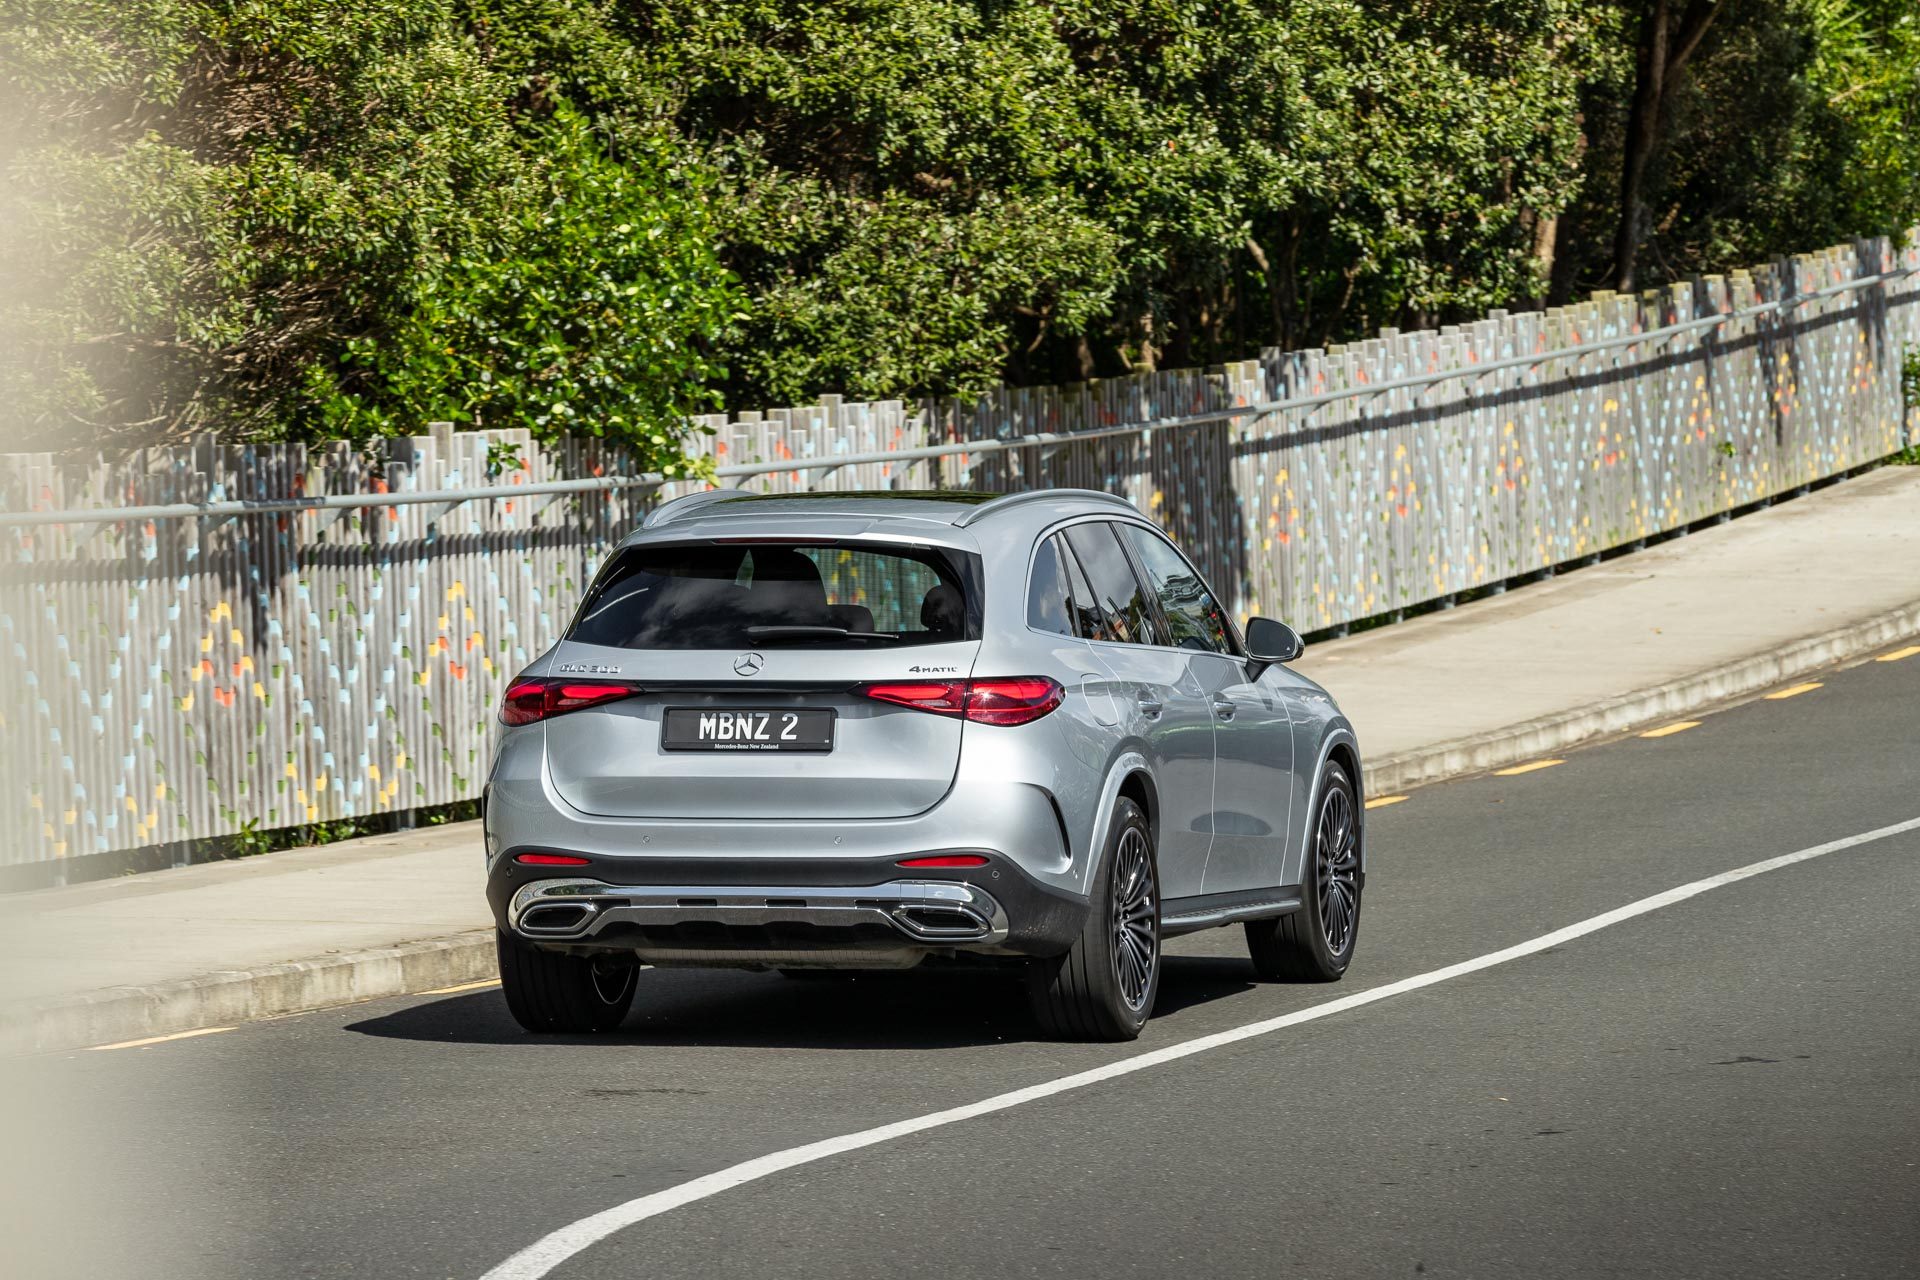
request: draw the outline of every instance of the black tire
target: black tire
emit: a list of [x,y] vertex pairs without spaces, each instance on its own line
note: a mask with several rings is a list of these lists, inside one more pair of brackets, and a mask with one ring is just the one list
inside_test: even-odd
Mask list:
[[1254,968],[1262,980],[1292,982],[1332,982],[1342,978],[1352,959],[1357,941],[1363,878],[1360,871],[1360,828],[1354,788],[1341,765],[1329,761],[1318,793],[1303,876],[1301,909],[1281,918],[1246,922],[1244,928]]
[[607,955],[585,957],[541,950],[496,929],[496,942],[502,989],[512,1016],[525,1030],[538,1034],[577,1034],[609,1031],[620,1026],[633,1001],[639,965],[632,958]]
[[1120,800],[1091,892],[1091,907],[1080,937],[1064,955],[1029,961],[1026,977],[1030,1006],[1043,1032],[1056,1039],[1127,1041],[1136,1038],[1152,1013],[1160,978],[1160,901],[1152,831],[1140,809],[1131,800]]

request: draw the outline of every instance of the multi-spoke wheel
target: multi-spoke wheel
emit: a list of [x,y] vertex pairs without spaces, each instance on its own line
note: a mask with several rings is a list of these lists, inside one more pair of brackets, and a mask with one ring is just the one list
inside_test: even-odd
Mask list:
[[1247,922],[1245,929],[1253,964],[1262,979],[1282,981],[1333,981],[1339,979],[1350,965],[1357,938],[1362,888],[1360,833],[1353,787],[1343,768],[1329,762],[1319,790],[1304,878],[1302,909],[1277,919]]
[[1096,873],[1092,908],[1079,938],[1065,955],[1031,961],[1028,972],[1029,998],[1037,1020],[1048,1034],[1073,1039],[1126,1040],[1136,1038],[1152,1010],[1160,977],[1160,902],[1152,831],[1139,807],[1125,799],[1118,802],[1104,857]]
[[1154,863],[1145,830],[1130,826],[1123,831],[1115,857],[1112,903],[1112,952],[1116,979],[1123,999],[1131,1009],[1143,1008],[1153,991],[1158,969],[1158,909]]
[[1316,874],[1321,930],[1330,954],[1345,955],[1350,951],[1358,919],[1359,893],[1359,853],[1353,799],[1345,785],[1326,788],[1314,839]]
[[497,949],[503,992],[514,1019],[528,1031],[539,1033],[577,1033],[609,1031],[619,1025],[630,1008],[637,982],[638,964],[631,956],[611,955],[577,956],[540,950],[501,931],[496,931]]

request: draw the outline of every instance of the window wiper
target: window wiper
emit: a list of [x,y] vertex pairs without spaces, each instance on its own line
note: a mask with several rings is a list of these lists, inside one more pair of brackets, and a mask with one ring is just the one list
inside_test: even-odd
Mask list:
[[859,641],[897,641],[902,638],[896,633],[858,632],[836,626],[782,625],[756,625],[745,628],[749,640],[757,643],[764,642],[794,641],[801,642],[850,640]]

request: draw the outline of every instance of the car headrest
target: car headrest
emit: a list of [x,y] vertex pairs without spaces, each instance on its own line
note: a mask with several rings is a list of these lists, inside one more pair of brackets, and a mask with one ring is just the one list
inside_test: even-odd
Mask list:
[[928,631],[957,638],[962,633],[964,622],[964,603],[960,592],[950,584],[940,583],[929,589],[924,598],[920,613],[921,623]]
[[780,621],[807,625],[826,615],[828,607],[827,594],[817,564],[795,549],[757,547],[753,550],[752,579],[749,592],[755,612],[771,615],[785,615]]

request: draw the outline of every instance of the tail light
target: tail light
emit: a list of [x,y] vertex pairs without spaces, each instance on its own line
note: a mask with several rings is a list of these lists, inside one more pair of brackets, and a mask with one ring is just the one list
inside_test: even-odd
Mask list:
[[937,714],[962,717],[972,722],[1000,726],[1017,726],[1039,719],[1060,705],[1064,691],[1060,684],[1048,677],[1028,676],[955,681],[886,682],[863,685],[856,690],[867,698]]
[[631,697],[642,691],[637,687],[625,684],[535,678],[515,681],[507,689],[500,712],[501,721],[510,726],[530,724],[570,711]]

